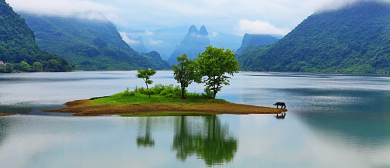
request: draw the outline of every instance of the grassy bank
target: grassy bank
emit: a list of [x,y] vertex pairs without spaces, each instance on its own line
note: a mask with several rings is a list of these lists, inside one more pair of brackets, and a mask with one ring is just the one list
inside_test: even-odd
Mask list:
[[[66,108],[55,110],[50,110],[50,112],[73,113],[77,116],[89,116],[112,115],[130,116],[137,115],[152,116],[177,115],[194,115],[217,114],[277,114],[288,110],[265,107],[237,104],[231,103],[221,99],[209,99],[206,94],[186,93],[186,99],[180,99],[180,89],[173,87],[168,87],[161,89],[151,88],[149,91],[142,88],[131,91],[126,90],[125,92],[120,93],[105,97],[97,98],[93,98],[86,100],[79,100],[65,103]],[[152,93],[149,99],[148,93]]]

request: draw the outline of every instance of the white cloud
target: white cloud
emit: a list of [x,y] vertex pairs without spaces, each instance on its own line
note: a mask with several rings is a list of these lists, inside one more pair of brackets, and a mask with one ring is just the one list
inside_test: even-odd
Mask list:
[[7,0],[8,3],[13,7],[15,11],[20,12],[24,12],[41,15],[58,16],[66,17],[69,16],[74,17],[78,17],[90,19],[94,19],[105,20],[105,17],[102,17],[99,12],[116,12],[120,9],[112,6],[94,2],[86,0],[36,0],[32,1],[20,0]]
[[238,30],[238,34],[240,35],[244,35],[245,33],[252,34],[268,34],[285,35],[291,31],[289,28],[278,28],[275,26],[267,22],[258,20],[254,21],[246,20],[247,19],[243,19],[239,21]]
[[145,33],[147,35],[153,35],[154,33],[152,31],[146,30]]
[[128,44],[136,44],[141,42],[130,38],[129,38],[125,32],[119,32],[119,33],[121,36],[123,40],[124,41]]
[[163,41],[159,40],[154,41],[156,40],[149,40],[149,44],[154,45],[158,45],[163,43]]

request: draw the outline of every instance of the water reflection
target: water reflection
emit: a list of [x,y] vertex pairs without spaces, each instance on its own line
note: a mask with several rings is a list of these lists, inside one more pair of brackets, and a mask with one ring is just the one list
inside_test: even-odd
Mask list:
[[195,154],[197,156],[203,159],[208,166],[219,164],[232,161],[237,150],[237,139],[229,134],[229,129],[228,125],[222,126],[220,121],[216,115],[212,115],[208,116],[202,116],[203,122],[203,128],[195,129],[201,125],[193,125],[189,124],[186,116],[182,116],[177,118],[175,122],[175,129],[173,141],[172,150],[177,151],[176,158],[184,162],[190,156]]
[[295,101],[304,103],[302,105],[294,104],[294,113],[298,114],[299,118],[306,123],[312,128],[318,132],[331,133],[341,135],[347,135],[345,139],[349,139],[359,146],[364,146],[375,144],[387,145],[390,138],[390,103],[389,105],[390,99],[388,92],[371,90],[345,90],[335,89],[331,90],[311,89],[289,89],[284,91],[292,95],[297,95]]
[[278,114],[275,116],[277,120],[278,119],[285,119],[286,115],[286,113],[281,113],[280,115]]
[[8,120],[3,119],[5,118],[0,118],[0,149],[2,145],[4,140],[5,140],[6,134],[7,134],[7,130],[9,126],[9,124]]
[[[139,130],[136,142],[138,147],[153,147],[155,143],[152,136],[151,135],[151,119],[152,118],[148,117],[146,119],[146,124],[144,125],[143,122],[139,122]],[[145,129],[141,129],[144,127],[142,126],[145,126]]]
[[33,108],[31,107],[25,107],[21,106],[23,107],[11,106],[1,106],[0,104],[0,113],[4,113],[17,114],[29,114],[31,112]]

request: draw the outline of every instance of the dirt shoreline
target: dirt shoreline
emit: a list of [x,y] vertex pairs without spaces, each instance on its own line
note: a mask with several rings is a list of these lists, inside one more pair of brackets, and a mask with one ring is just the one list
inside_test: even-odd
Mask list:
[[13,114],[4,113],[0,113],[0,117],[7,116],[9,116]]
[[65,103],[67,107],[65,108],[54,110],[45,110],[44,112],[74,113],[73,116],[90,116],[113,115],[152,115],[150,114],[162,115],[165,113],[182,113],[183,115],[188,114],[200,114],[198,115],[207,114],[279,114],[288,111],[285,109],[279,109],[267,107],[249,105],[229,103],[190,103],[192,104],[184,103],[160,103],[138,104],[130,104],[119,106],[114,105],[110,104],[96,105],[90,102],[94,101],[90,99],[86,99],[84,100],[78,100]]

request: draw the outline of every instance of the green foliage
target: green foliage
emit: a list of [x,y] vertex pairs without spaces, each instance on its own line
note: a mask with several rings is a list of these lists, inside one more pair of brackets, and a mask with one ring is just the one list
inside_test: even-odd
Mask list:
[[182,91],[181,98],[184,99],[185,97],[185,88],[187,88],[189,84],[190,84],[194,81],[199,81],[201,77],[196,72],[197,62],[191,59],[188,59],[186,54],[181,55],[183,56],[177,57],[177,60],[178,64],[176,65],[172,65],[172,67],[174,74],[174,78],[180,84]]
[[[150,80],[150,76],[153,76],[156,72],[156,70],[146,69],[144,70],[138,70],[138,75],[137,73],[136,77],[141,78],[143,79],[146,85],[146,86],[148,90],[148,84],[152,84],[153,82],[154,81]],[[149,92],[149,96],[150,98],[150,94]]]
[[[167,85],[158,84],[148,89],[143,88],[143,87],[134,89],[134,92],[142,94],[151,95],[157,95],[166,97],[179,98],[181,95],[181,88],[178,86],[174,86],[173,84]],[[187,92],[186,89],[185,92]]]
[[306,19],[287,35],[282,39],[270,46],[264,46],[248,48],[238,58],[241,66],[241,70],[264,71],[282,71],[305,72],[337,72],[360,73],[371,73],[390,72],[390,5],[385,3],[368,1],[356,3],[342,9],[313,14]]
[[214,99],[214,94],[210,89],[206,87],[204,90],[204,93],[186,93],[186,97],[192,99]]
[[206,88],[210,89],[213,93],[213,98],[215,98],[216,94],[220,91],[223,85],[229,85],[229,79],[232,77],[226,76],[226,74],[231,75],[238,72],[239,64],[235,57],[234,53],[230,49],[225,50],[222,48],[217,48],[210,46],[205,48],[207,50],[197,56],[196,60],[198,65],[197,70],[200,74],[200,75],[204,77],[201,82],[205,84]]
[[[18,68],[15,70],[24,71],[28,71],[32,70],[25,65],[31,65],[35,62],[44,62],[52,59],[56,60],[60,63],[55,71],[69,71],[73,69],[69,66],[68,62],[64,59],[58,56],[41,50],[35,40],[35,36],[33,31],[29,28],[24,20],[19,15],[15,13],[12,9],[4,0],[0,0],[0,60],[5,62],[14,64]],[[45,71],[51,71],[52,67],[49,65],[44,65]],[[23,60],[25,63],[21,64]]]
[[135,91],[129,91],[129,88],[128,88],[123,92],[122,96],[124,97],[133,96],[135,95]]
[[204,94],[190,93],[186,93],[186,99],[180,99],[181,94],[181,90],[179,86],[167,85],[160,85],[159,88],[166,88],[162,90],[153,87],[149,90],[157,90],[152,92],[153,94],[150,98],[148,94],[148,90],[142,87],[136,89],[138,90],[130,91],[127,89],[123,92],[119,93],[106,97],[93,100],[94,105],[105,104],[114,104],[119,106],[131,104],[139,104],[162,103],[168,103],[177,104],[184,103],[188,104],[197,103],[229,103],[222,99],[207,99],[201,96]]
[[34,62],[33,64],[33,68],[35,72],[39,72],[43,71],[43,64],[39,62]]

